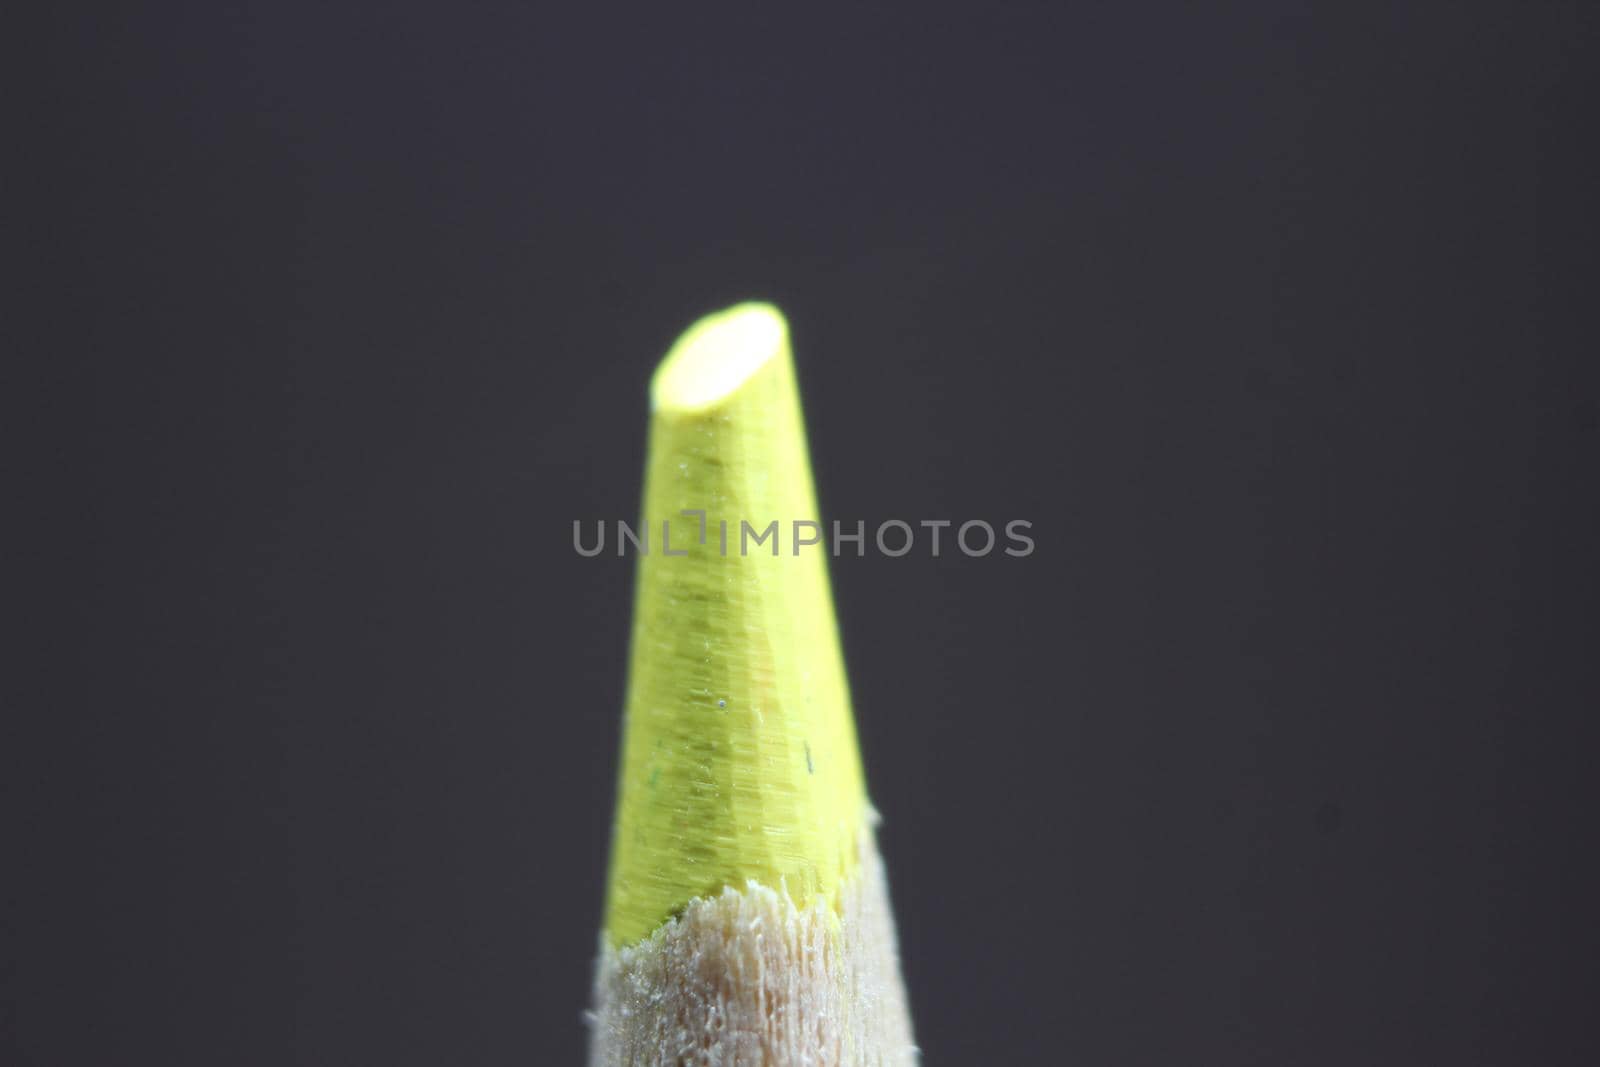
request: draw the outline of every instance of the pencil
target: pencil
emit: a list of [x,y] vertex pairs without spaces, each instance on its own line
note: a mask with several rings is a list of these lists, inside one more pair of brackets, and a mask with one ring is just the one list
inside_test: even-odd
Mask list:
[[693,1065],[712,1067],[899,1067],[916,1061],[887,887],[864,780],[826,565],[829,541],[820,526],[786,322],[769,304],[744,304],[704,318],[680,337],[650,382],[651,414],[627,694],[607,893],[593,991],[590,1067]]

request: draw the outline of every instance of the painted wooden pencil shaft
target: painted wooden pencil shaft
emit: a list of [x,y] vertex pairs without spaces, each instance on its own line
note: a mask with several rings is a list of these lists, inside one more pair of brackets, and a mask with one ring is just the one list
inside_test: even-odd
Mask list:
[[668,353],[651,384],[652,416],[643,521],[653,541],[640,561],[617,812],[595,999],[592,1064],[897,1065],[915,1062],[885,884],[874,841],[822,546],[772,542],[818,516],[786,327],[775,309],[745,304],[701,321]]

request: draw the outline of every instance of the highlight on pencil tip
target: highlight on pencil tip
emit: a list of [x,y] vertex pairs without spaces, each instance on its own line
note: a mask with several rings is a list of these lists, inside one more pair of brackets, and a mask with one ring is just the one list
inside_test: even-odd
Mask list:
[[788,329],[782,314],[769,303],[744,303],[700,319],[682,335],[659,366],[653,378],[650,391],[654,410],[693,413],[707,411],[736,392],[747,380],[787,347]]

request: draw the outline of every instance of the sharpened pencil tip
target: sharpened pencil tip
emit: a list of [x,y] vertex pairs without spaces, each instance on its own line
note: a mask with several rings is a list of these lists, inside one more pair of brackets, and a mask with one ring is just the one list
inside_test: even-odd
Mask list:
[[657,410],[697,411],[706,409],[729,396],[787,345],[787,326],[781,314],[769,304],[747,303],[704,317],[684,334],[661,363],[652,381],[652,406]]
[[690,902],[754,882],[788,894],[798,904],[837,900],[839,887],[857,869],[857,845],[868,810],[823,549],[815,540],[801,544],[799,524],[817,522],[817,510],[796,382],[784,317],[768,304],[744,304],[707,317],[690,328],[665,357],[652,382],[652,416],[641,529],[651,541],[638,557],[634,626],[605,924],[609,941],[618,946],[641,941]]

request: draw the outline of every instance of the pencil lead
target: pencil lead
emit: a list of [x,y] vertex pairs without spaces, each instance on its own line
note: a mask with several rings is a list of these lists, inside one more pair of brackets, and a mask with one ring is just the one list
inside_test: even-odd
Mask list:
[[828,579],[817,511],[786,322],[770,305],[746,304],[707,317],[688,330],[660,364],[651,386],[652,413],[642,527],[652,544],[639,558],[629,689],[606,924],[616,945],[640,940],[691,900],[754,882],[786,890],[798,906],[835,897],[841,880],[852,872],[866,798]]

